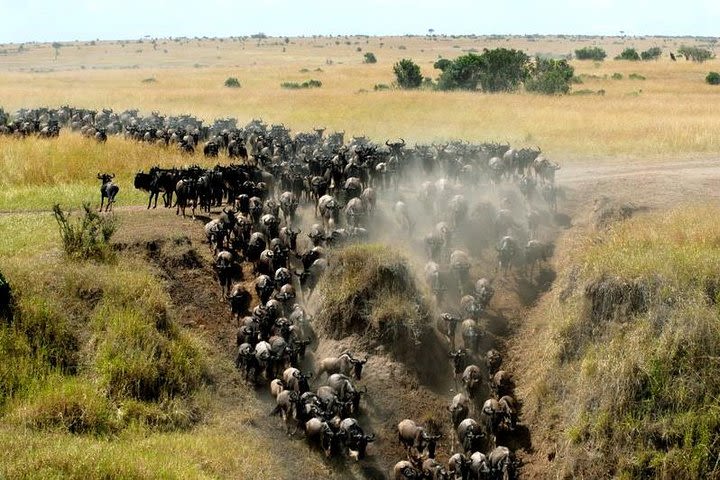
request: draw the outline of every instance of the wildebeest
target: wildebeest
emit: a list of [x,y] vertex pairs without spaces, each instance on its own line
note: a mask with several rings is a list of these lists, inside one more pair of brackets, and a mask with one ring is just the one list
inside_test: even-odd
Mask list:
[[342,207],[338,201],[333,196],[325,194],[318,200],[318,210],[323,222],[323,226],[326,231],[330,231],[333,230],[339,221],[338,213]]
[[486,435],[479,423],[471,418],[466,418],[458,425],[457,430],[458,438],[466,454],[479,451],[481,448],[481,444]]
[[110,174],[106,173],[98,173],[97,177],[102,183],[100,188],[101,198],[101,204],[99,209],[101,212],[106,198],[108,203],[105,207],[105,212],[112,210],[112,206],[115,202],[115,198],[119,190],[119,186],[112,181],[115,177],[114,173]]
[[367,445],[375,440],[375,434],[366,435],[355,419],[351,418],[344,418],[340,424],[340,433],[344,447],[348,449],[349,456],[356,460],[361,460],[365,458],[366,454]]
[[319,362],[316,369],[317,375],[319,378],[323,373],[327,373],[328,377],[333,374],[338,373],[349,376],[352,372],[357,380],[361,380],[362,370],[364,365],[368,359],[367,355],[363,360],[354,358],[350,352],[343,352],[339,357],[326,357]]
[[499,369],[502,363],[502,356],[496,349],[491,349],[486,352],[486,356],[485,361],[487,370],[491,378]]
[[526,245],[525,250],[525,264],[526,272],[527,274],[529,268],[529,275],[531,278],[536,265],[539,269],[540,260],[546,262],[553,252],[554,246],[549,243],[544,243],[534,239],[530,239]]
[[421,480],[425,478],[424,472],[420,469],[416,468],[410,461],[406,460],[398,461],[393,468],[394,480]]
[[459,292],[463,295],[467,286],[469,270],[471,266],[469,257],[467,253],[461,250],[454,250],[450,255],[450,266],[457,282]]
[[502,270],[504,276],[506,275],[511,266],[513,260],[517,254],[517,244],[511,236],[504,236],[496,248],[498,255],[498,270]]
[[329,458],[338,450],[339,444],[339,436],[332,428],[328,422],[315,417],[307,421],[305,425],[305,433],[307,440],[309,443],[318,445],[323,451],[326,457]]
[[417,455],[422,455],[426,447],[428,449],[428,458],[434,458],[437,441],[441,438],[441,434],[435,435],[431,435],[427,433],[424,427],[418,425],[413,421],[409,419],[404,419],[397,425],[398,434],[398,438],[400,442],[406,449],[409,453],[413,448],[417,451]]
[[448,407],[451,417],[453,428],[457,429],[460,423],[468,417],[470,412],[470,400],[464,393],[458,393],[453,398],[450,406]]
[[465,368],[462,377],[462,381],[468,394],[469,398],[474,399],[477,394],[482,383],[482,376],[480,367],[476,365],[470,365]]
[[512,454],[508,448],[503,446],[496,446],[487,456],[487,460],[492,473],[495,478],[504,480],[508,480],[513,477],[513,465]]

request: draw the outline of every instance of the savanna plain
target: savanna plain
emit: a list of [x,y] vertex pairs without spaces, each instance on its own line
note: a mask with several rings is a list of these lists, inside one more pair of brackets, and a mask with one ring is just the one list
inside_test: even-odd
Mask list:
[[[10,113],[21,108],[62,106],[196,115],[209,123],[217,118],[236,117],[240,126],[256,118],[300,132],[320,127],[377,142],[404,140],[407,146],[455,141],[508,143],[517,148],[537,148],[557,164],[558,212],[546,212],[534,236],[555,249],[534,275],[521,265],[506,276],[496,270],[495,240],[472,228],[463,229],[455,244],[472,253],[471,275],[490,278],[496,294],[481,318],[485,345],[500,351],[516,385],[519,432],[507,438],[520,478],[720,478],[720,230],[717,225],[720,178],[720,87],[705,83],[707,72],[720,70],[720,59],[696,62],[668,57],[683,45],[716,48],[713,39],[664,37],[482,36],[403,36],[399,37],[181,38],[0,45],[0,106]],[[330,249],[330,264],[344,265],[319,283],[311,305],[319,338],[310,361],[349,350],[370,354],[364,373],[363,425],[378,434],[366,460],[326,459],[319,450],[309,448],[300,434],[287,438],[281,419],[267,415],[275,404],[266,388],[253,389],[234,367],[236,328],[218,286],[203,226],[210,216],[179,218],[173,209],[146,209],[147,193],[133,188],[135,173],[154,167],[231,164],[223,152],[218,159],[112,136],[103,144],[65,128],[55,139],[0,137],[0,271],[13,290],[13,312],[0,327],[0,478],[392,478],[392,466],[406,456],[397,439],[396,423],[410,417],[445,434],[438,445],[438,458],[444,461],[456,447],[446,408],[455,391],[445,342],[435,324],[446,305],[432,297],[423,279],[423,235],[435,222],[416,200],[417,184],[380,192],[374,244]],[[501,47],[521,49],[528,54],[560,58],[588,45],[604,47],[609,57],[601,62],[571,60],[577,81],[568,95],[553,96],[519,93],[447,92],[393,89],[393,64],[406,57],[418,63],[424,77],[437,78],[436,60]],[[83,202],[99,205],[98,172],[112,172],[121,189],[111,218],[114,234],[108,247],[92,261],[66,255],[52,205],[79,211]],[[385,323],[426,325],[414,352],[400,352],[332,322],[344,323],[362,298],[368,335]],[[408,203],[417,228],[401,238],[390,212],[397,199]],[[467,194],[471,211],[499,204],[503,195],[487,184]],[[657,46],[664,52],[657,61],[612,60],[627,46],[642,50]],[[282,82],[302,82],[318,79],[322,87],[304,90],[281,89]],[[304,231],[316,222],[312,206],[299,209]],[[252,287],[252,266],[243,265],[247,286]],[[224,87],[227,77],[238,78],[240,88]],[[377,63],[364,63],[368,51],[377,56]]]

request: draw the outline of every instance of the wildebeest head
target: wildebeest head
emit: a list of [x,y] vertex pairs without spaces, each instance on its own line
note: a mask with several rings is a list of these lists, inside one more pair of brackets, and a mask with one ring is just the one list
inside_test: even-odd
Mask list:
[[[370,434],[366,435],[362,433],[357,433],[352,435],[351,446],[349,450],[350,456],[356,460],[361,460],[365,458],[366,454],[367,445],[375,440],[375,434]],[[353,449],[352,447],[356,447]]]
[[432,435],[424,435],[425,439],[427,442],[428,458],[435,458],[435,453],[437,445],[437,441],[442,437],[442,434]]
[[463,372],[466,366],[466,361],[467,353],[465,349],[458,349],[457,351],[453,351],[448,354],[452,358],[454,369],[455,374],[459,374]]
[[113,173],[110,174],[106,173],[98,173],[97,175],[97,179],[101,180],[103,184],[105,184],[111,182],[114,177],[115,179],[115,174]]
[[357,380],[361,380],[362,372],[364,364],[367,363],[368,358],[368,354],[364,359],[357,359],[351,358],[350,362],[352,363],[353,367],[354,375]]
[[298,383],[298,387],[301,394],[310,391],[308,380],[314,375],[311,373],[304,374],[299,371],[293,372],[293,377],[297,379]]

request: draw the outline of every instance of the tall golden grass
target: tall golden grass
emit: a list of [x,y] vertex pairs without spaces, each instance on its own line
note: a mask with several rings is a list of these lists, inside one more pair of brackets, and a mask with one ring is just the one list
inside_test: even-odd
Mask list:
[[[703,82],[708,70],[720,70],[718,59],[701,64],[686,61],[670,62],[666,53],[684,44],[698,44],[699,40],[670,38],[538,38],[364,37],[322,38],[267,39],[262,41],[194,40],[183,42],[161,40],[155,50],[149,42],[120,45],[116,43],[74,44],[62,48],[56,60],[50,45],[29,45],[24,53],[0,56],[0,86],[3,104],[8,110],[27,106],[68,104],[96,108],[156,110],[173,114],[194,113],[209,121],[217,117],[235,116],[243,123],[259,116],[269,122],[282,122],[295,130],[307,130],[318,125],[383,141],[390,136],[400,136],[414,143],[453,139],[506,141],[519,146],[539,146],[562,162],[613,155],[662,156],[720,152],[720,119],[715,113],[720,105],[719,90]],[[470,51],[501,46],[520,48],[530,53],[569,54],[577,47],[599,44],[607,49],[610,58],[628,45],[643,49],[657,44],[666,50],[660,61],[644,62],[607,61],[600,63],[575,61],[576,73],[591,76],[574,89],[604,90],[604,95],[550,97],[527,94],[442,93],[427,91],[373,91],[374,85],[393,83],[392,65],[401,58],[411,58],[420,65],[425,76],[435,78],[440,73],[431,66],[439,57],[452,58]],[[323,88],[293,92],[279,88],[283,81],[304,81],[312,78],[322,81]],[[226,89],[222,84],[228,76],[239,77],[241,89]],[[378,64],[362,64],[364,52],[376,53]],[[645,76],[646,80],[629,80],[630,72]],[[615,72],[623,74],[623,80],[612,80]],[[141,82],[154,77],[155,83]]]

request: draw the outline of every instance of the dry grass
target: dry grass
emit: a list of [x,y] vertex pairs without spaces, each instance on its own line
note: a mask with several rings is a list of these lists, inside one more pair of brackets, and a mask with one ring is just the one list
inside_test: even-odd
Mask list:
[[[544,38],[512,38],[350,37],[346,38],[295,38],[287,45],[280,39],[233,41],[229,39],[158,43],[157,51],[150,43],[121,45],[114,43],[80,44],[63,47],[56,61],[50,45],[28,45],[25,53],[2,56],[0,82],[5,108],[13,109],[25,106],[67,104],[90,107],[136,108],[173,113],[194,113],[208,120],[222,116],[236,116],[242,123],[259,116],[270,122],[282,122],[299,131],[321,125],[382,141],[388,136],[400,136],[416,142],[461,138],[472,141],[499,140],[518,145],[539,145],[553,157],[566,161],[606,155],[660,156],[669,154],[710,153],[720,151],[720,140],[716,134],[720,123],[715,113],[720,105],[717,89],[704,83],[706,72],[719,69],[717,60],[700,64],[666,59],[650,62],[573,62],[577,74],[595,75],[575,89],[605,90],[605,95],[552,97],[523,94],[502,94],[372,91],[375,84],[389,84],[393,82],[392,64],[401,58],[413,58],[422,68],[424,76],[438,76],[431,64],[441,56],[450,59],[474,49],[501,47],[521,48],[529,53],[568,54],[578,47],[597,44],[607,48],[610,59],[629,44],[641,49],[656,45],[675,51],[682,44],[699,44],[696,39]],[[301,82],[311,77],[322,81],[322,88],[291,92],[280,87],[281,82]],[[229,75],[236,76],[243,87],[229,90],[222,85]],[[363,64],[363,54],[368,51],[377,54],[378,64]],[[630,73],[642,74],[647,80],[629,80]],[[614,72],[623,73],[623,80],[610,79]],[[141,82],[154,77],[156,82]]]
[[554,444],[555,461],[548,466],[547,475],[634,478],[716,478],[720,473],[720,401],[719,365],[720,351],[720,319],[717,306],[720,275],[717,263],[720,232],[712,221],[720,211],[717,207],[681,207],[667,214],[646,215],[620,224],[596,238],[580,239],[560,261],[565,268],[551,294],[544,298],[526,328],[517,351],[529,367],[519,375],[526,416],[540,445]]

